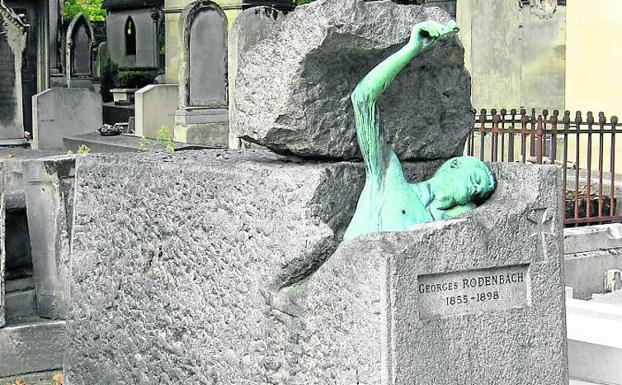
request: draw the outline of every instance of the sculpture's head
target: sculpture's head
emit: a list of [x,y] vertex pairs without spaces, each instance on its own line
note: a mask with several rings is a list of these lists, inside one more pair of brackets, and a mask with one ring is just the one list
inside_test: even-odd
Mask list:
[[439,168],[430,181],[436,201],[440,204],[439,208],[450,208],[457,205],[463,205],[471,202],[476,203],[480,203],[489,197],[495,189],[496,184],[494,176],[485,163],[475,157],[463,156],[450,159]]

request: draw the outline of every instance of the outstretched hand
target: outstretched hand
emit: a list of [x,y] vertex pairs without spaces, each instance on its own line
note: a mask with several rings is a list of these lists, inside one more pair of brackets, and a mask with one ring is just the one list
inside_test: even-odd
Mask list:
[[447,25],[443,25],[434,21],[429,20],[424,22],[419,23],[414,26],[411,35],[409,43],[418,48],[423,49],[431,45],[438,39],[443,36],[453,32],[457,32],[459,29],[454,21],[449,21]]

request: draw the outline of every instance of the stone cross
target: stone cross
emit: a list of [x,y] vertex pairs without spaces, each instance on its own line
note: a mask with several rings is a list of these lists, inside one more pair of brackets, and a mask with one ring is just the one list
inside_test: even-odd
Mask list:
[[534,262],[541,262],[544,256],[545,260],[548,257],[546,243],[546,236],[554,236],[554,224],[553,215],[548,208],[534,208],[528,215],[528,221],[533,224],[534,232],[529,236],[530,240],[535,238],[536,250],[536,254],[534,257]]

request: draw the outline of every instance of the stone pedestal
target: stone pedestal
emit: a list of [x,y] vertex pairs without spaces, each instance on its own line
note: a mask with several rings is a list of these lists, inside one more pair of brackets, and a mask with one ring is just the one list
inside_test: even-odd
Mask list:
[[228,112],[226,109],[212,109],[197,107],[180,107],[175,114],[175,123],[174,140],[183,143],[204,145],[227,148],[228,144],[229,127]]
[[[96,155],[78,158],[71,283],[72,305],[67,323],[68,347],[65,362],[66,384],[108,384],[122,378],[132,383],[305,384],[456,384],[563,384],[567,376],[562,274],[559,178],[555,168],[508,164],[493,167],[500,187],[488,203],[459,219],[421,225],[405,232],[374,234],[339,244],[364,183],[363,165],[345,162],[325,163],[317,162],[297,163],[264,151],[208,151],[161,154]],[[429,177],[439,162],[406,165],[411,181]]]
[[40,317],[55,319],[65,319],[69,300],[68,279],[70,268],[70,249],[73,208],[74,169],[75,158],[67,156],[60,156],[26,161],[23,166],[24,178],[24,186],[31,244],[31,249],[38,313]]

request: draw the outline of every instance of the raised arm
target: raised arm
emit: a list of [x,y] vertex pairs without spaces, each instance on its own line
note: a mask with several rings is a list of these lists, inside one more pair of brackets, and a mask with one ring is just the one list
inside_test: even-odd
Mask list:
[[402,48],[379,64],[361,80],[351,95],[354,110],[358,144],[365,162],[367,177],[381,182],[384,177],[389,158],[390,150],[378,123],[378,111],[376,105],[376,100],[386,89],[401,70],[418,54],[440,37],[446,34],[457,30],[455,22],[451,21],[447,26],[431,21],[425,21],[414,26],[409,42]]

